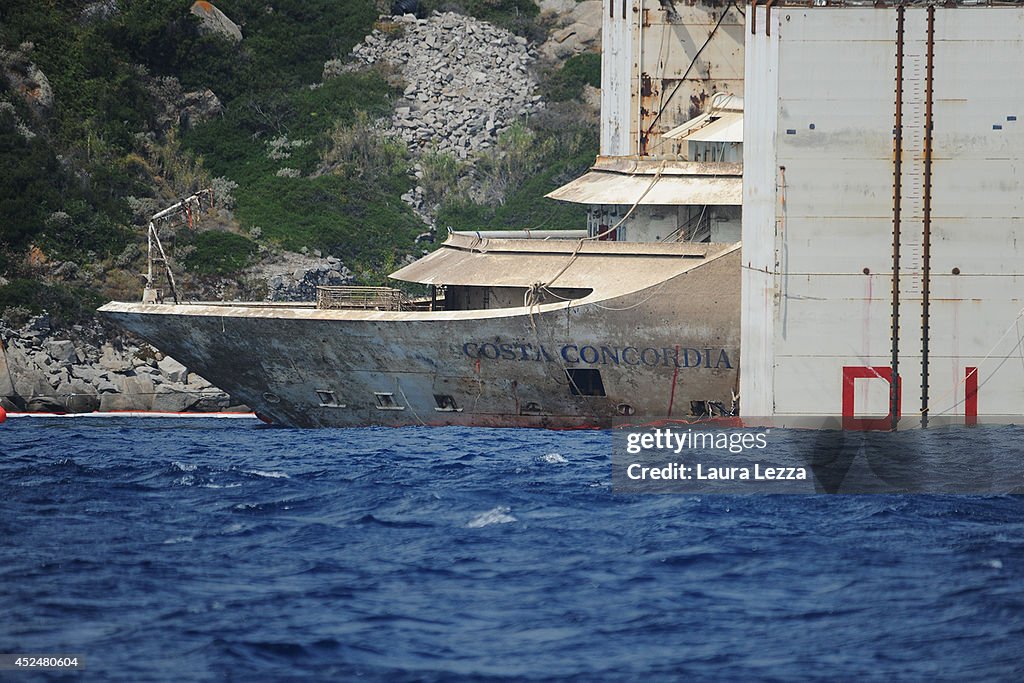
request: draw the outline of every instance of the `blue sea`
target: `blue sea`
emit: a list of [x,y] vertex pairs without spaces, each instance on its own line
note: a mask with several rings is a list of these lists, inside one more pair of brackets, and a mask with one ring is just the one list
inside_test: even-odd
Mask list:
[[[272,429],[242,420],[12,419],[0,426],[0,653],[77,653],[85,656],[85,671],[41,676],[53,680],[611,681],[660,680],[1021,680],[1024,676],[1024,498],[1017,496],[703,496],[612,493],[609,432],[437,428],[318,430]],[[5,672],[0,678],[30,680],[22,673]]]

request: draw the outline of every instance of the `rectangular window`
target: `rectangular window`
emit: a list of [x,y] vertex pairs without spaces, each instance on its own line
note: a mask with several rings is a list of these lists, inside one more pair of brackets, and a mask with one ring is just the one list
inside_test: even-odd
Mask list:
[[319,400],[319,405],[322,407],[326,407],[343,408],[347,406],[339,401],[334,391],[322,389],[320,390],[316,390],[316,394]]
[[405,410],[403,406],[399,405],[391,392],[375,392],[376,406],[379,410]]
[[438,412],[461,412],[453,396],[435,394],[434,396],[436,404],[435,410]]
[[590,368],[574,368],[565,370],[571,394],[575,396],[597,396],[601,397],[606,396],[605,390],[599,370]]

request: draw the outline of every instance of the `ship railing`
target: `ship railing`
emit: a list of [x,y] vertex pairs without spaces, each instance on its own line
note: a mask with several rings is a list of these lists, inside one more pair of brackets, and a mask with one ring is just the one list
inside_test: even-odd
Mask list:
[[352,286],[318,286],[316,294],[316,309],[367,309],[387,311],[397,311],[408,310],[414,307],[413,303],[403,291],[397,289],[386,287]]

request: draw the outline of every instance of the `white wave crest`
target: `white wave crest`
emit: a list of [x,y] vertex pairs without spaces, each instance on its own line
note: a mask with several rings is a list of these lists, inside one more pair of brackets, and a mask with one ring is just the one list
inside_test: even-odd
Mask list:
[[509,514],[510,508],[506,506],[499,506],[480,514],[474,518],[467,524],[467,528],[480,528],[496,524],[503,524],[512,523],[518,521],[515,517]]
[[174,468],[182,472],[192,472],[196,471],[198,466],[193,464],[184,463],[177,461],[173,461],[171,464]]
[[193,542],[195,537],[189,536],[180,536],[165,540],[162,544],[168,545]]
[[564,464],[569,462],[565,457],[560,454],[556,452],[552,452],[544,455],[541,459],[544,463],[551,464]]
[[249,470],[244,473],[256,476],[267,478],[282,478],[286,479],[290,477],[286,473],[278,471]]

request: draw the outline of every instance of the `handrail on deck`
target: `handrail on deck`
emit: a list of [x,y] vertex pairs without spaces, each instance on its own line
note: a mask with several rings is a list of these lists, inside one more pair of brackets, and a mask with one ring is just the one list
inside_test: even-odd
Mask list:
[[400,290],[388,287],[348,286],[317,286],[316,291],[316,309],[369,309],[387,311],[400,311],[412,308],[412,303],[408,296]]

